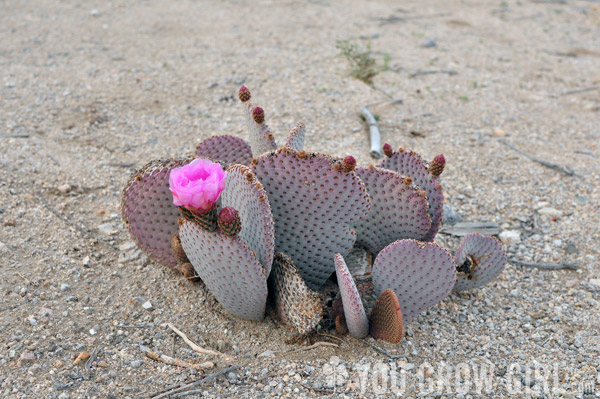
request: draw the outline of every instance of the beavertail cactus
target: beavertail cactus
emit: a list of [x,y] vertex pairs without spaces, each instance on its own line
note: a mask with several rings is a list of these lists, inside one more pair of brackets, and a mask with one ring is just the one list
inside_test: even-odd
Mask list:
[[344,261],[343,257],[339,254],[334,255],[337,279],[340,290],[343,306],[345,321],[350,334],[357,338],[362,338],[368,335],[369,331],[369,325],[368,320],[361,298],[354,281]]
[[285,146],[289,147],[297,151],[304,150],[305,132],[305,126],[303,122],[298,122],[296,126],[292,129],[288,136]]
[[386,289],[381,294],[371,311],[369,333],[374,339],[381,339],[395,344],[401,341],[403,334],[403,322],[400,304],[394,291],[390,289]]
[[212,136],[202,141],[196,148],[196,156],[222,162],[227,165],[239,164],[248,165],[252,158],[252,152],[249,144],[242,139],[235,136],[225,135],[221,135],[219,136]]
[[267,275],[256,254],[240,237],[231,237],[220,232],[210,232],[201,228],[195,223],[182,219],[179,234],[182,246],[196,272],[210,291],[224,308],[233,314],[241,318],[251,320],[261,320],[264,315],[267,297]]
[[131,236],[142,251],[149,257],[170,268],[175,268],[178,262],[171,248],[172,236],[178,232],[178,225],[177,221],[180,216],[180,211],[173,203],[173,197],[169,189],[169,177],[171,170],[178,168],[191,162],[191,158],[152,161],[133,174],[123,191],[121,203],[122,217]]
[[367,215],[370,205],[370,200],[364,185],[354,172],[347,173],[334,166],[339,163],[327,155],[315,153],[297,152],[287,147],[262,155],[252,163],[252,169],[265,188],[271,205],[275,227],[275,244],[276,252],[284,252],[292,258],[300,274],[306,281],[309,288],[318,289],[331,275],[335,270],[332,260],[335,253],[347,254],[354,244],[356,234],[350,224],[359,220]]
[[271,286],[274,293],[275,301],[277,312],[281,320],[285,323],[291,324],[299,332],[304,334],[310,332],[318,325],[322,318],[323,312],[323,303],[318,293],[309,289],[295,267],[291,258],[282,252],[275,255],[271,277]]
[[389,244],[399,239],[413,238],[418,239],[424,236],[430,231],[431,221],[428,211],[429,206],[426,197],[421,194],[421,190],[407,183],[407,179],[392,171],[373,167],[357,168],[356,172],[365,185],[372,201],[372,205],[368,216],[364,219],[355,224],[357,235],[357,243],[373,254],[376,254]]
[[496,238],[483,236],[477,233],[473,233],[464,237],[461,241],[455,255],[458,279],[454,288],[455,292],[479,287],[491,281],[501,274],[506,264],[506,254],[500,242]]
[[439,302],[449,295],[456,282],[456,269],[453,257],[448,251],[433,243],[423,242],[412,240],[400,240],[389,245],[381,251],[375,260],[373,268],[373,282],[376,293],[380,294],[387,289],[392,289],[397,295],[405,322],[408,322],[421,312]]
[[[122,216],[133,239],[148,256],[192,279],[200,279],[225,310],[243,319],[261,320],[264,316],[268,298],[273,298],[280,320],[304,334],[323,327],[324,304],[334,299],[328,311],[331,328],[358,337],[370,336],[397,344],[402,338],[404,325],[421,312],[444,299],[453,288],[457,291],[481,286],[500,274],[506,262],[506,254],[497,240],[475,234],[464,237],[456,252],[456,263],[448,251],[432,242],[441,224],[443,197],[439,179],[447,160],[439,154],[427,165],[416,152],[401,150],[394,152],[389,144],[382,146],[386,157],[378,167],[360,167],[354,157],[337,158],[304,150],[305,125],[299,122],[291,131],[283,147],[277,148],[273,135],[265,123],[265,110],[251,103],[250,89],[242,85],[238,94],[243,104],[249,132],[249,143],[240,138],[224,135],[207,138],[196,147],[196,157],[151,162],[133,175],[122,192]],[[337,275],[337,289],[331,277]]]
[[425,190],[429,204],[429,213],[432,223],[428,232],[420,239],[424,241],[432,241],[437,233],[441,224],[443,213],[443,194],[441,186],[436,176],[430,173],[422,158],[416,152],[400,149],[386,157],[380,162],[379,167],[385,169],[393,170],[402,176],[410,177],[417,186]]

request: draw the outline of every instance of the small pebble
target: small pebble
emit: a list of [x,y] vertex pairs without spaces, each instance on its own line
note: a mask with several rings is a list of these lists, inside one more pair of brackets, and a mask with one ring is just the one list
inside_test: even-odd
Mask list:
[[146,310],[152,310],[153,308],[153,306],[151,302],[149,301],[147,301],[143,303],[142,307]]
[[65,183],[57,187],[58,191],[64,194],[65,194],[71,191],[72,189],[72,188],[69,184]]

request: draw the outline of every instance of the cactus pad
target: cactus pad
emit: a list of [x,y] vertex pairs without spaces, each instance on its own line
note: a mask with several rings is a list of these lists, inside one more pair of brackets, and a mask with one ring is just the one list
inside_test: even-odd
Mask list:
[[376,294],[380,294],[387,289],[392,289],[397,295],[405,322],[409,321],[419,313],[443,300],[450,292],[456,283],[456,269],[454,261],[450,253],[436,244],[407,239],[397,241],[387,246],[378,254],[373,267],[373,282]]
[[267,284],[265,272],[256,255],[252,250],[239,236],[231,237],[219,232],[209,232],[200,228],[197,224],[181,219],[180,223],[179,234],[182,246],[196,272],[220,304],[231,313],[243,319],[254,320],[260,320],[264,317],[267,295]]
[[304,150],[305,134],[305,126],[303,122],[298,122],[296,126],[291,130],[288,136],[285,146],[289,147],[297,151]]
[[212,136],[202,141],[196,148],[196,156],[204,158],[208,158],[214,161],[220,161],[228,165],[239,164],[248,165],[252,158],[252,152],[248,143],[242,139],[231,135],[221,135],[219,136]]
[[275,298],[276,308],[279,316],[284,323],[290,323],[300,334],[305,334],[311,331],[318,325],[322,318],[323,312],[323,303],[320,297],[316,292],[309,289],[300,275],[298,274],[291,258],[284,253],[279,253],[274,256],[272,274],[271,272],[270,281]]
[[370,200],[364,185],[354,172],[345,173],[331,157],[323,154],[310,154],[303,151],[295,152],[287,146],[273,152],[266,154],[252,162],[252,169],[267,191],[275,225],[275,247],[277,252],[283,252],[291,256],[301,275],[306,281],[309,288],[318,289],[330,276],[335,270],[332,260],[334,253],[347,254],[354,244],[356,233],[349,225],[368,215]]
[[[252,154],[255,158],[267,152],[276,149],[276,143],[273,135],[269,128],[264,121],[264,111],[259,107],[254,107],[250,100],[242,104],[244,106],[246,117],[246,123],[249,133],[249,142]],[[263,112],[256,112],[257,109]]]
[[501,243],[493,237],[483,236],[477,233],[473,233],[464,237],[461,241],[455,255],[458,274],[458,278],[454,290],[459,291],[476,288],[488,283],[499,275],[503,270],[505,266],[507,258]]
[[443,192],[437,178],[431,174],[422,159],[417,153],[407,150],[401,149],[386,157],[380,162],[379,167],[382,168],[392,170],[403,176],[411,177],[414,183],[426,192],[429,204],[429,213],[432,224],[427,234],[422,237],[422,241],[432,241],[440,228],[443,212]]
[[122,217],[132,238],[147,256],[170,268],[176,268],[177,260],[171,248],[172,235],[178,233],[178,226],[177,221],[180,216],[180,212],[177,206],[173,205],[173,196],[169,189],[169,175],[171,170],[191,162],[193,158],[184,158],[180,159],[158,160],[149,163],[133,174],[122,193],[121,206]]
[[335,254],[335,265],[337,278],[343,305],[345,320],[350,334],[357,338],[362,338],[368,335],[369,329],[369,325],[366,313],[359,293],[352,277],[344,261],[343,257],[339,254]]
[[228,168],[225,188],[221,194],[221,206],[234,208],[238,211],[242,227],[239,235],[256,253],[268,276],[270,272],[273,259],[275,242],[273,223],[273,219],[267,195],[263,187],[249,167],[241,165],[234,165]]
[[427,234],[431,226],[431,220],[428,214],[428,203],[421,190],[407,183],[407,179],[390,170],[373,167],[355,169],[357,173],[367,188],[372,201],[372,205],[368,217],[354,225],[357,233],[356,243],[364,247],[372,254],[376,254],[389,244],[397,240],[409,238],[419,239]]
[[389,342],[395,344],[399,343],[403,335],[403,325],[401,308],[397,297],[393,290],[387,288],[380,296],[374,306],[370,316],[370,325],[369,332],[372,337],[376,339],[381,339]]

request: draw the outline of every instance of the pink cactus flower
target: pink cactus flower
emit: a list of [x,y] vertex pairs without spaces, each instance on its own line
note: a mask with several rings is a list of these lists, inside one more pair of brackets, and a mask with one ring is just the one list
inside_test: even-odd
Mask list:
[[214,163],[206,159],[198,158],[183,167],[173,169],[170,173],[169,181],[170,185],[170,190],[173,195],[173,204],[177,206],[181,206],[195,213],[200,214],[206,213],[213,208],[225,186],[225,179],[227,175],[219,163]]

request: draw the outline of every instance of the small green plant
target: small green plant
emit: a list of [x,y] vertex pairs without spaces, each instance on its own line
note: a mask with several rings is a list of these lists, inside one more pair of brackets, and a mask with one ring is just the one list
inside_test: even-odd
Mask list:
[[389,53],[385,53],[382,61],[380,64],[373,56],[370,43],[369,41],[364,47],[359,43],[348,40],[337,40],[336,48],[340,50],[340,56],[345,58],[349,62],[350,68],[350,75],[355,78],[360,80],[368,84],[372,84],[372,78],[380,72],[384,71],[389,69],[389,63],[391,59],[391,55]]

